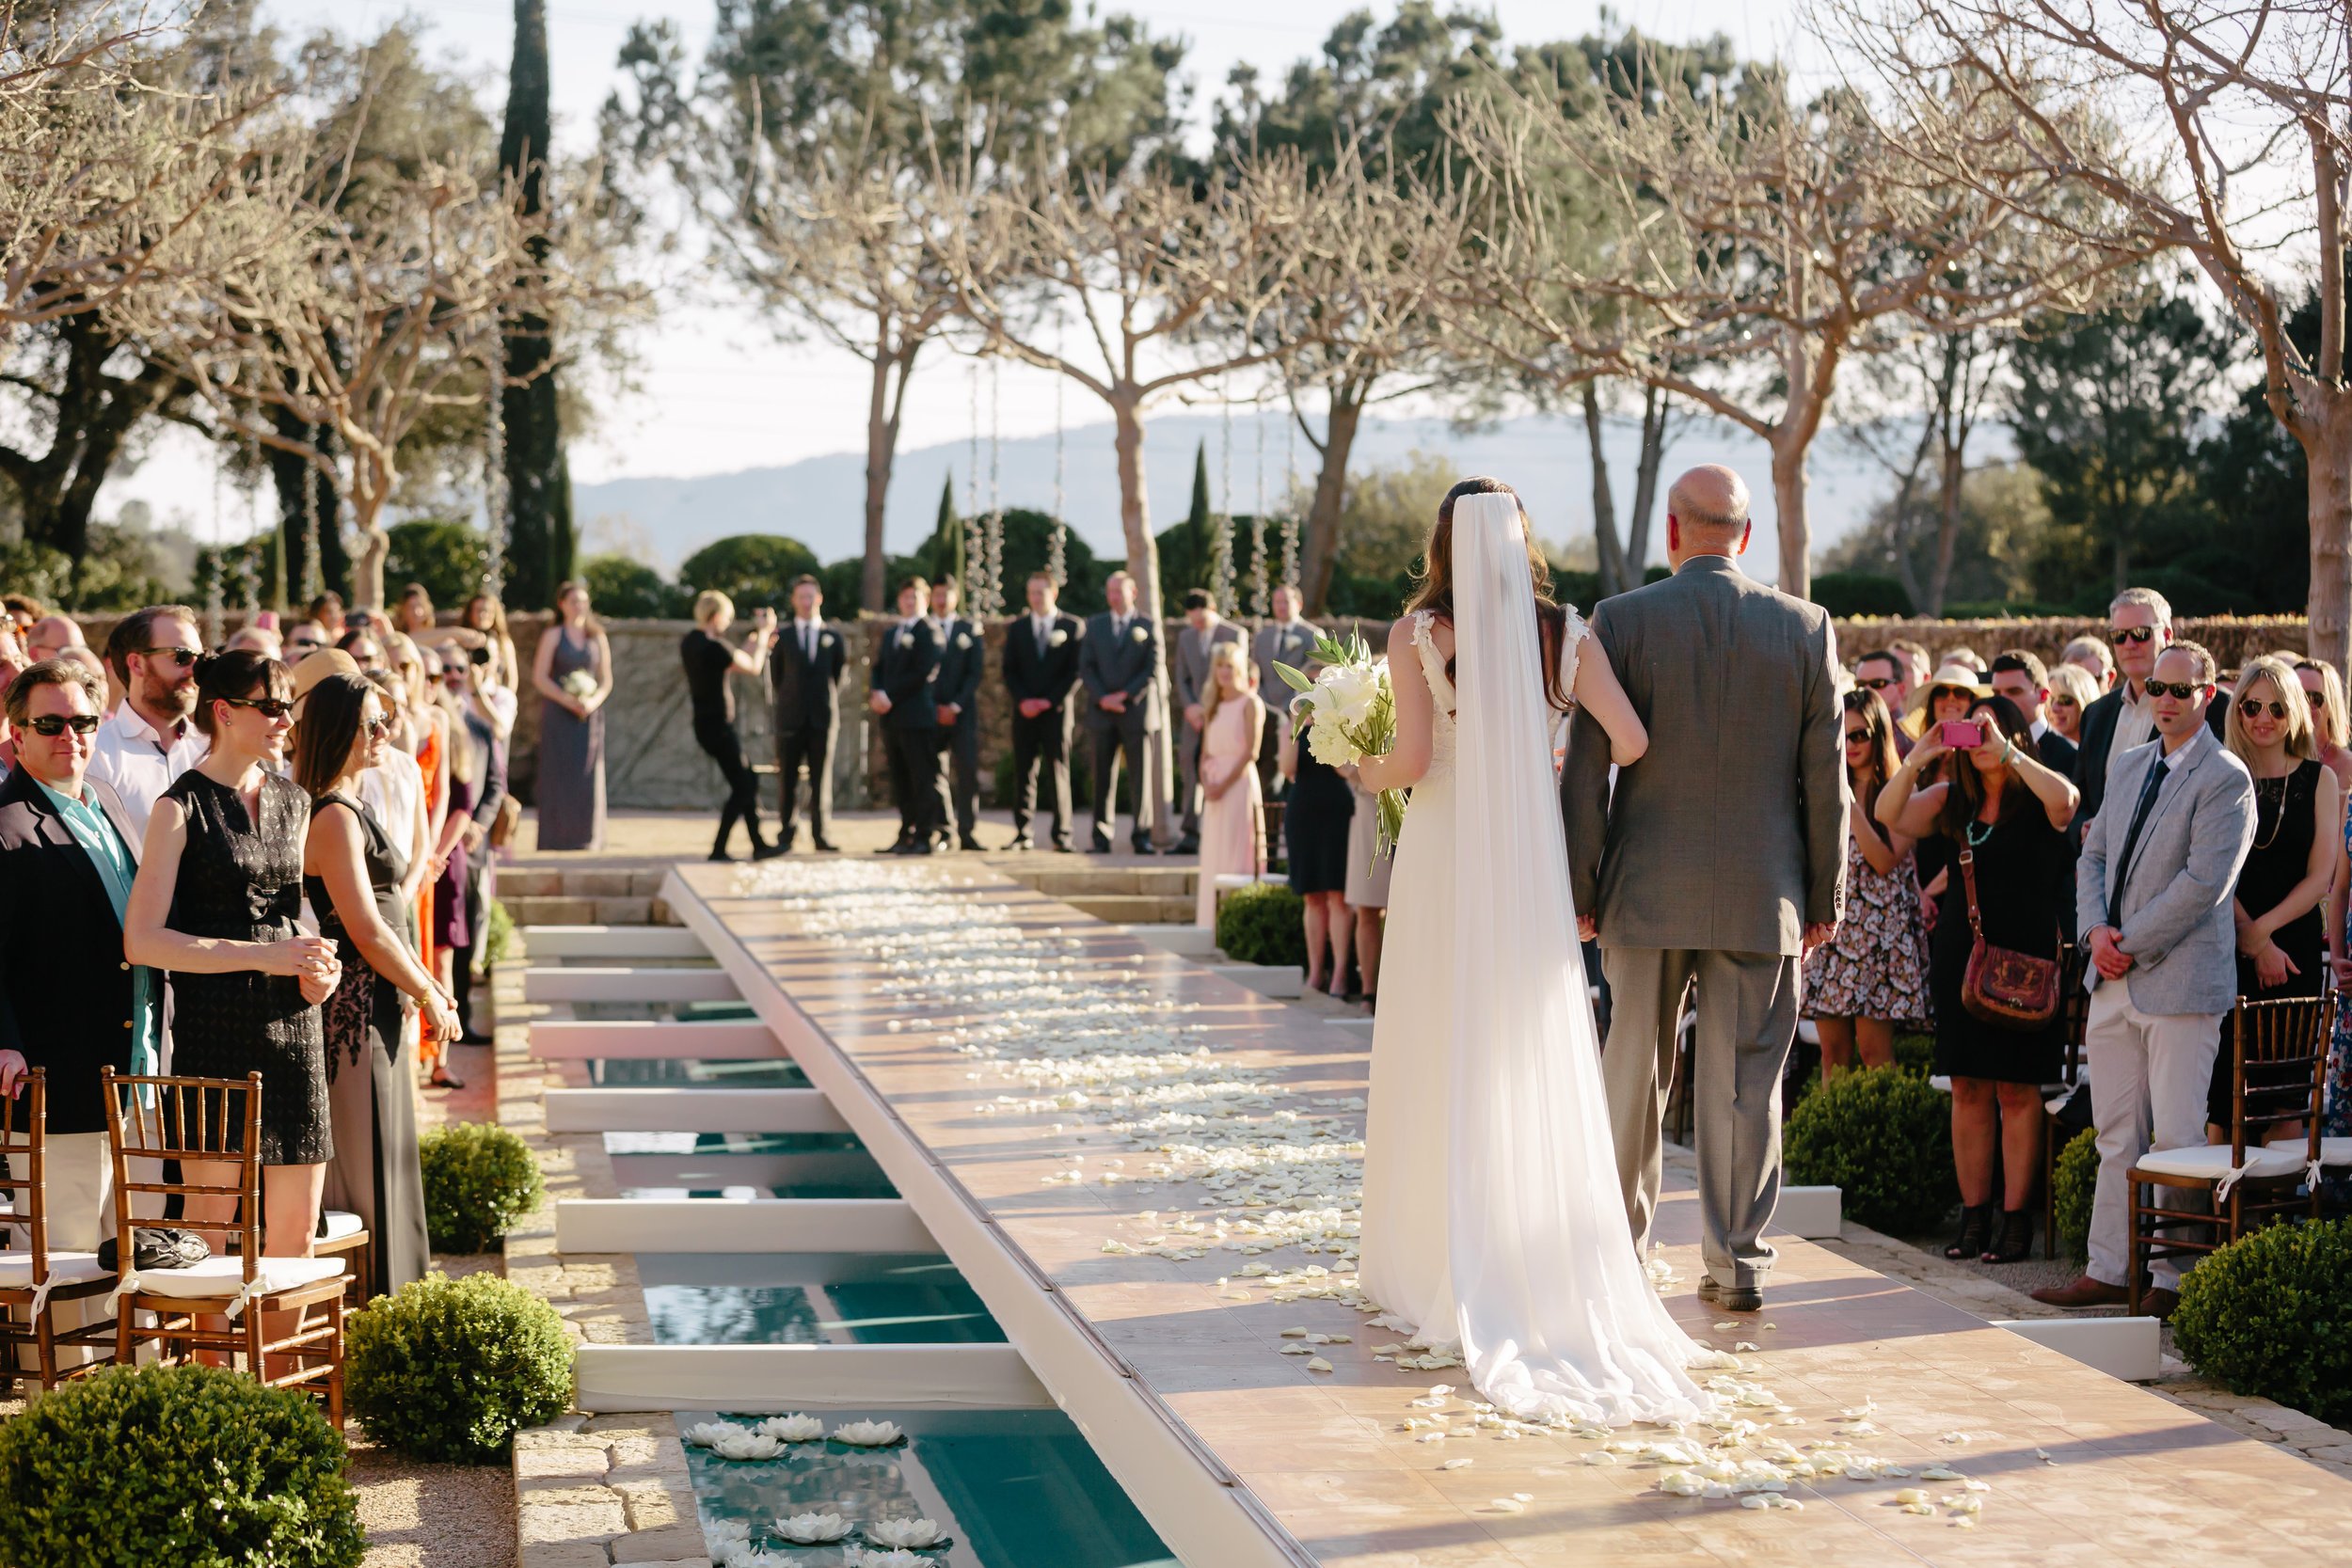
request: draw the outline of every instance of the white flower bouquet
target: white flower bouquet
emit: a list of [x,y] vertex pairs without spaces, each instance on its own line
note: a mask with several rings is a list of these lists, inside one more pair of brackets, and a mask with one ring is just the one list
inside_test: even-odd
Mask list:
[[[1278,659],[1274,670],[1298,693],[1290,707],[1305,727],[1308,749],[1318,761],[1338,768],[1389,753],[1395,742],[1394,697],[1386,658],[1375,658],[1359,632],[1351,632],[1345,643],[1327,634],[1318,636],[1311,657],[1324,667],[1314,678]],[[1406,803],[1403,790],[1391,789],[1378,792],[1375,860],[1391,852],[1400,835]]]
[[593,673],[584,669],[578,669],[567,673],[559,684],[562,689],[576,699],[584,701],[595,694],[598,688],[598,681]]

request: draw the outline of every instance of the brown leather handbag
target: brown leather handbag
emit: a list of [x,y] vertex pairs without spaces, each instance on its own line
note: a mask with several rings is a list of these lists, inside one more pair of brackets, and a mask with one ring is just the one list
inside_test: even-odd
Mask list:
[[1961,994],[1963,1006],[1969,1014],[1991,1026],[2024,1032],[2047,1026],[2058,1011],[2060,990],[2060,965],[2057,959],[2036,957],[1989,943],[1983,934],[1975,877],[1973,849],[1963,847],[1959,855],[1974,942],[1963,976]]

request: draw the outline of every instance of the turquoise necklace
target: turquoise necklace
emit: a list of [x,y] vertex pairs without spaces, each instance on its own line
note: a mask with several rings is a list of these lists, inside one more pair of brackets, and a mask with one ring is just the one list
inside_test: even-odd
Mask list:
[[1998,824],[1971,821],[1965,828],[1966,841],[1971,849],[1980,847],[1989,838]]

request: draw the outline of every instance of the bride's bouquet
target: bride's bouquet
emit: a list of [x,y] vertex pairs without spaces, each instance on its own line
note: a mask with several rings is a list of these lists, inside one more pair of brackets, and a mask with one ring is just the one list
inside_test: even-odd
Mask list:
[[[1319,637],[1312,655],[1323,670],[1311,680],[1300,670],[1276,660],[1273,668],[1298,694],[1290,705],[1293,715],[1311,717],[1305,730],[1308,749],[1317,760],[1333,767],[1352,766],[1370,756],[1387,755],[1395,741],[1394,698],[1386,658],[1375,658],[1359,632],[1351,632],[1344,644],[1328,633]],[[1405,791],[1391,788],[1377,793],[1375,862],[1392,850],[1401,833],[1406,806]]]

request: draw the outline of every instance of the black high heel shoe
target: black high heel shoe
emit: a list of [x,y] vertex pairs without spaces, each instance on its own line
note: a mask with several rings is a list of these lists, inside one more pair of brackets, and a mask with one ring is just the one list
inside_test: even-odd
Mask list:
[[1976,1258],[1983,1253],[1988,1243],[1994,1208],[1990,1203],[1984,1205],[1963,1207],[1961,1228],[1955,1242],[1943,1250],[1947,1259],[1958,1260]]
[[2006,1264],[2023,1261],[2030,1255],[2034,1230],[2034,1215],[2031,1210],[2003,1212],[1997,1239],[1980,1254],[1979,1260],[1986,1263]]

